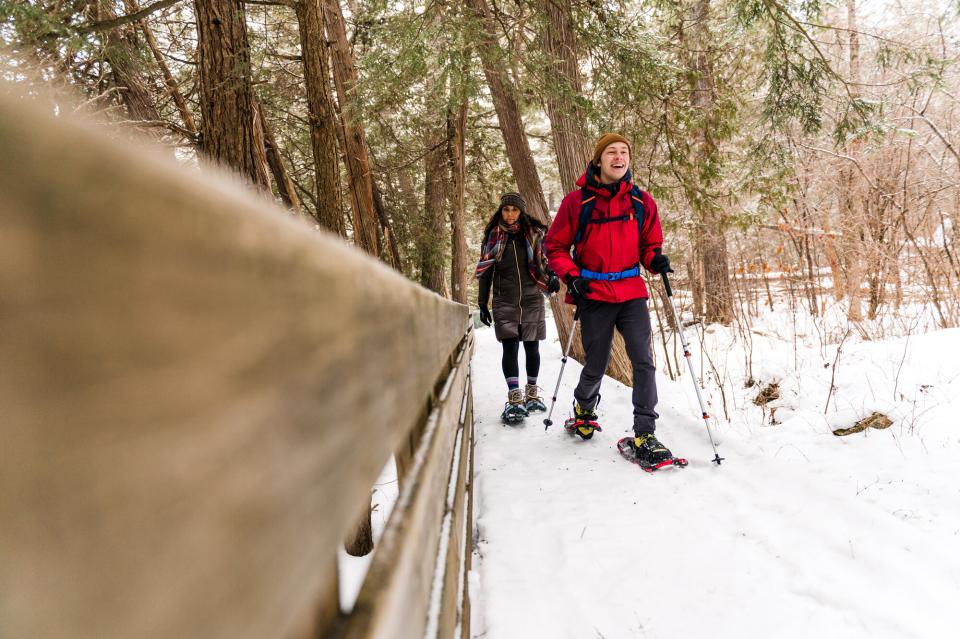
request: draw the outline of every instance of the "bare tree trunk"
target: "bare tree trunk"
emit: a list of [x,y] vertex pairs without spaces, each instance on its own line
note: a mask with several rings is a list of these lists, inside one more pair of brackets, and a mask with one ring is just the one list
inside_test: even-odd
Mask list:
[[[478,48],[486,81],[490,90],[509,161],[520,192],[527,204],[527,213],[547,225],[551,223],[537,170],[525,131],[512,84],[499,62],[500,46],[497,40],[495,24],[486,0],[468,0],[482,26],[482,34],[478,43]],[[564,303],[561,295],[555,295],[549,298],[561,343],[565,343],[573,323],[573,308]],[[582,363],[584,355],[581,341],[576,339],[570,354]],[[631,384],[633,379],[618,379],[622,383]]]
[[197,22],[202,123],[200,151],[211,161],[238,171],[258,187],[265,190],[270,188],[263,142],[255,123],[250,60],[243,5],[235,0],[195,0],[195,12]]
[[[192,137],[191,141],[195,142],[199,133],[192,114],[182,93],[166,62],[157,42],[146,20],[140,20],[138,24],[143,34],[149,48],[161,72],[167,91],[171,96],[179,112],[184,130]],[[140,9],[139,3],[135,0],[124,0],[127,10],[132,13]]]
[[374,550],[374,543],[371,516],[371,509],[369,505],[365,512],[361,517],[355,529],[344,541],[345,550],[349,555],[357,557],[364,556],[368,554]]
[[838,301],[843,299],[845,289],[844,276],[841,267],[841,262],[831,228],[829,210],[825,209],[821,220],[821,224],[824,231],[823,240],[824,252],[828,262],[831,271],[832,287],[834,298]]
[[449,187],[448,166],[446,159],[446,126],[436,125],[428,128],[425,140],[425,180],[424,207],[417,234],[417,250],[420,266],[420,284],[448,298],[444,250],[445,246],[444,233],[438,232],[446,226],[446,202],[445,193]]
[[[848,320],[859,321],[863,319],[861,283],[864,272],[862,250],[865,237],[863,204],[864,200],[858,186],[858,180],[853,167],[846,165],[841,171],[840,213],[843,226],[843,258],[845,262],[845,293],[848,300]],[[851,100],[859,97],[858,85],[860,76],[859,41],[857,26],[856,0],[847,0],[849,73],[851,82]],[[850,145],[847,152],[851,155],[859,150],[859,144],[855,142]]]
[[[439,80],[431,74],[426,79],[426,88],[424,92],[425,112],[433,114],[431,123],[425,127],[424,144],[424,205],[420,216],[416,234],[417,255],[419,263],[419,280],[422,285],[444,296],[448,296],[445,264],[446,234],[441,231],[447,227],[447,194],[451,189],[450,165],[448,160],[450,110],[448,104],[449,79]],[[444,9],[442,5],[439,9],[441,21]]]
[[692,303],[692,311],[695,318],[704,318],[705,308],[704,279],[702,272],[702,240],[703,234],[702,229],[698,223],[695,230],[691,241],[692,251],[690,258],[687,264],[687,271],[691,293]]
[[310,125],[311,142],[314,161],[315,189],[317,201],[316,219],[321,226],[341,236],[346,238],[346,226],[344,222],[340,188],[337,141],[337,125],[330,84],[330,68],[324,36],[324,21],[322,0],[300,0],[296,6]]
[[587,128],[586,117],[576,102],[583,94],[575,32],[573,27],[570,0],[542,0],[546,19],[543,40],[549,62],[548,71],[550,81],[544,102],[551,125],[551,131],[561,182],[567,189],[572,187],[585,169],[591,157],[591,146],[586,134]]
[[300,204],[293,181],[288,172],[272,131],[268,123],[261,103],[256,101],[256,114],[258,126],[261,130],[264,141],[266,159],[281,199],[291,211],[299,215],[301,211]]
[[[109,64],[114,83],[119,89],[120,97],[131,120],[147,122],[157,122],[161,120],[154,97],[143,78],[143,70],[140,64],[139,49],[135,30],[127,24],[110,30],[106,33],[104,54]],[[101,20],[111,20],[117,17],[111,2],[101,0],[98,5],[98,13]],[[161,129],[151,126],[148,130],[151,137],[158,137]]]
[[368,253],[378,255],[377,219],[373,199],[373,183],[367,143],[364,131],[353,115],[352,100],[358,77],[354,60],[349,47],[344,19],[338,0],[323,0],[323,16],[331,47],[333,75],[339,102],[345,148],[344,153],[349,180],[353,213],[354,241]]
[[380,227],[385,237],[386,242],[390,250],[389,254],[391,266],[400,273],[404,272],[403,267],[403,263],[400,254],[395,234],[386,209],[384,205],[382,196],[375,180],[373,183],[373,192],[374,206],[380,223]]
[[732,291],[729,272],[727,244],[725,233],[719,220],[715,217],[709,220],[705,227],[706,232],[703,238],[703,264],[705,312],[705,322],[710,323],[717,323],[728,325],[734,320],[732,304]]
[[[545,14],[543,41],[549,63],[548,72],[550,80],[544,102],[551,125],[551,132],[562,184],[572,189],[590,161],[592,146],[586,136],[587,124],[585,115],[577,102],[583,95],[579,60],[570,0],[543,0],[542,10]],[[632,385],[632,367],[621,333],[615,332],[606,374],[628,385]]]
[[509,78],[504,71],[499,58],[500,46],[497,40],[495,28],[490,10],[485,0],[468,0],[481,21],[483,29],[482,39],[478,48],[486,80],[490,89],[509,161],[520,192],[527,203],[527,213],[546,224],[550,223],[543,193],[537,170],[523,125],[514,89]]
[[[704,195],[710,186],[708,178],[701,177],[695,187],[696,192],[690,201],[702,225],[701,253],[704,282],[705,320],[709,323],[730,324],[734,318],[733,307],[733,294],[730,282],[727,247],[722,210],[713,197]],[[706,120],[698,128],[695,150],[696,157],[694,166],[704,167],[721,162],[712,131],[712,124],[717,108],[714,90],[713,51],[713,39],[709,23],[711,16],[710,0],[697,0],[692,24],[694,50],[688,58],[688,63],[694,83],[693,90],[693,104]]]
[[467,267],[467,246],[464,229],[466,212],[465,203],[465,184],[466,176],[465,139],[468,102],[465,95],[461,100],[456,114],[448,120],[448,137],[450,141],[448,153],[452,182],[450,215],[451,235],[451,298],[456,302],[467,304],[468,272]]

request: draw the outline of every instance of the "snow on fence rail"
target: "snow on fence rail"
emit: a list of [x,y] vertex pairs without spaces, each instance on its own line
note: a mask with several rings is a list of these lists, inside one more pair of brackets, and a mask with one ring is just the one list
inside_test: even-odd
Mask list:
[[[311,230],[222,176],[189,175],[175,163],[108,140],[93,127],[47,116],[25,101],[0,96],[0,467],[0,634],[7,638],[46,637],[422,637],[428,621],[438,636],[469,635],[469,570],[473,419],[469,369],[474,338],[465,307],[442,299],[334,238]],[[356,604],[349,616],[338,611],[336,548],[369,504],[370,490],[387,459],[396,452],[402,490]]]

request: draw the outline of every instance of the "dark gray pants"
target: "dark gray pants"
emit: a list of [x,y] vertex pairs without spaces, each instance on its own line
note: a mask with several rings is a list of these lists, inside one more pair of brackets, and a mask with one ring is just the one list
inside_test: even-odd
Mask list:
[[612,303],[590,300],[581,306],[581,336],[585,351],[585,364],[573,396],[582,407],[593,407],[597,404],[602,379],[609,362],[614,328],[622,334],[633,371],[634,430],[637,434],[655,432],[657,415],[656,411],[657,393],[651,343],[651,324],[646,299],[641,298],[619,303]]

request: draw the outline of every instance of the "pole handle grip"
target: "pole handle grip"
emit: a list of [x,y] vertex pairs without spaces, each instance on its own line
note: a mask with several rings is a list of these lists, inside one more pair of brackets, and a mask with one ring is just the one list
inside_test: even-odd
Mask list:
[[667,273],[662,273],[661,275],[666,293],[668,297],[672,297],[673,295],[671,286],[668,277]]
[[[673,295],[672,290],[667,273],[665,272],[661,274],[663,283],[667,296],[672,298]],[[661,251],[660,247],[653,250],[655,255],[660,255]]]

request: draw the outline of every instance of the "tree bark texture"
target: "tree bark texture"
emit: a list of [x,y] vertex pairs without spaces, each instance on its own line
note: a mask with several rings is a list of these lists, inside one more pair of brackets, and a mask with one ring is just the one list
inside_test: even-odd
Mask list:
[[571,189],[590,161],[592,145],[586,134],[588,129],[585,115],[577,102],[583,94],[578,53],[570,0],[543,0],[543,9],[546,18],[543,39],[546,54],[549,60],[547,90],[544,102],[551,125],[551,132],[562,185]]
[[214,163],[234,169],[264,191],[269,188],[268,172],[262,136],[258,135],[255,119],[255,108],[252,87],[249,49],[243,4],[236,0],[194,0],[199,43],[200,100],[202,120],[201,127],[201,152]]
[[717,107],[714,86],[713,51],[714,45],[710,25],[711,13],[710,0],[696,0],[692,25],[694,49],[688,59],[693,80],[693,105],[703,119],[699,127],[695,148],[695,166],[700,173],[691,202],[694,210],[701,222],[703,230],[701,252],[704,286],[705,318],[707,323],[717,323],[728,325],[733,321],[733,292],[730,281],[727,246],[722,208],[710,194],[713,176],[718,174],[718,165],[722,162],[712,132]]
[[507,154],[519,190],[527,203],[527,212],[545,224],[549,224],[550,220],[538,173],[532,155],[512,83],[503,65],[503,53],[497,40],[496,29],[490,9],[485,0],[468,0],[481,22],[483,33],[478,48],[486,80],[492,96]]
[[302,211],[293,181],[287,169],[272,131],[266,119],[265,113],[261,103],[256,101],[256,109],[257,125],[260,130],[264,140],[265,155],[279,195],[284,204],[293,212],[299,215]]
[[[192,114],[175,78],[169,68],[153,33],[146,20],[140,20],[137,24],[141,30],[145,40],[161,72],[167,91],[173,99],[181,118],[181,122],[185,132],[191,136],[191,142],[195,142],[198,137],[199,131],[196,125]],[[138,0],[124,0],[127,10],[132,13],[140,9]]]
[[[497,40],[496,29],[492,15],[486,0],[468,0],[482,28],[482,34],[477,45],[484,73],[492,98],[509,160],[519,191],[527,203],[527,213],[547,226],[551,223],[537,170],[523,125],[520,111],[511,82],[503,65],[503,53]],[[561,344],[565,343],[573,322],[573,312],[571,307],[564,303],[561,294],[549,297]],[[571,356],[582,362],[584,358],[581,341],[577,338],[571,349]],[[629,384],[631,381],[619,380]]]
[[844,298],[844,282],[840,259],[835,240],[832,234],[829,209],[825,208],[822,215],[820,222],[824,231],[823,242],[824,253],[827,259],[830,268],[832,280],[832,287],[834,299],[838,301]]
[[[114,82],[119,89],[121,100],[131,120],[147,122],[157,122],[161,120],[159,112],[156,106],[155,98],[144,79],[135,29],[130,26],[122,26],[109,30],[106,34],[104,54],[109,64]],[[111,3],[100,1],[98,9],[101,20],[109,20],[117,17]],[[159,129],[152,126],[149,130],[151,137],[159,137]]]
[[[447,152],[448,143],[446,117],[436,117],[437,123],[428,126],[425,138],[424,175],[424,205],[417,231],[417,249],[421,284],[443,296],[448,297],[445,259],[446,235],[443,231],[447,228],[447,200],[445,196],[451,189],[451,185]],[[426,93],[428,100],[438,91],[446,92],[446,88],[428,79]],[[446,103],[445,98],[434,101],[438,104]]]
[[391,266],[400,273],[404,273],[403,262],[401,258],[395,233],[386,208],[383,201],[382,195],[375,180],[372,185],[374,206],[386,244],[389,248],[389,261]]
[[704,279],[702,269],[702,261],[701,257],[703,249],[702,245],[703,229],[698,223],[691,242],[692,251],[687,264],[687,273],[690,284],[691,294],[692,311],[694,316],[699,318],[705,316]]
[[[546,55],[549,61],[547,91],[544,101],[551,127],[551,133],[562,185],[572,190],[591,158],[592,145],[586,135],[587,127],[586,116],[576,101],[583,96],[580,66],[570,0],[543,0],[544,30],[542,37]],[[619,332],[615,332],[606,374],[628,385],[632,385],[632,368],[623,339]],[[573,355],[576,359],[581,348],[578,343]],[[568,333],[561,332],[561,344]]]
[[[551,222],[536,167],[525,131],[513,86],[502,64],[502,52],[496,36],[496,29],[490,9],[485,0],[470,0],[470,4],[481,23],[483,33],[478,48],[486,80],[490,90],[509,161],[520,192],[527,203],[527,213],[549,226]],[[564,302],[562,294],[549,297],[560,341],[565,344],[573,324],[573,308]],[[625,372],[615,363],[626,357],[623,346],[615,341],[611,356],[612,366],[608,366],[608,374],[625,384],[632,385],[632,368],[627,367]],[[584,361],[584,351],[580,339],[575,339],[571,349],[571,356],[580,362]]]
[[340,115],[345,143],[344,154],[350,186],[353,215],[354,239],[357,245],[373,255],[379,255],[376,213],[373,200],[373,184],[367,142],[362,126],[354,117],[352,101],[358,77],[355,62],[349,46],[344,19],[338,0],[323,0],[323,15],[330,44],[333,74],[340,108]]
[[466,121],[468,106],[467,98],[463,96],[456,113],[448,121],[448,153],[452,185],[451,192],[450,220],[451,232],[451,298],[456,302],[467,304],[468,271],[467,256],[467,247],[464,228],[466,215],[465,198],[466,165],[465,148]]
[[316,218],[321,226],[341,236],[346,238],[346,227],[343,217],[337,143],[337,125],[330,83],[330,65],[324,37],[324,24],[322,0],[300,0],[296,6],[309,117],[312,150],[314,161],[316,204]]
[[[848,320],[856,322],[863,320],[861,283],[864,273],[863,249],[865,238],[865,221],[866,213],[863,205],[866,198],[861,191],[855,168],[848,163],[842,167],[840,174],[839,209],[843,241],[842,258],[844,265],[844,290],[848,303]],[[856,0],[846,0],[849,49],[848,53],[851,99],[859,98],[860,63]],[[852,157],[857,157],[861,145],[855,141],[847,145],[847,154]]]

